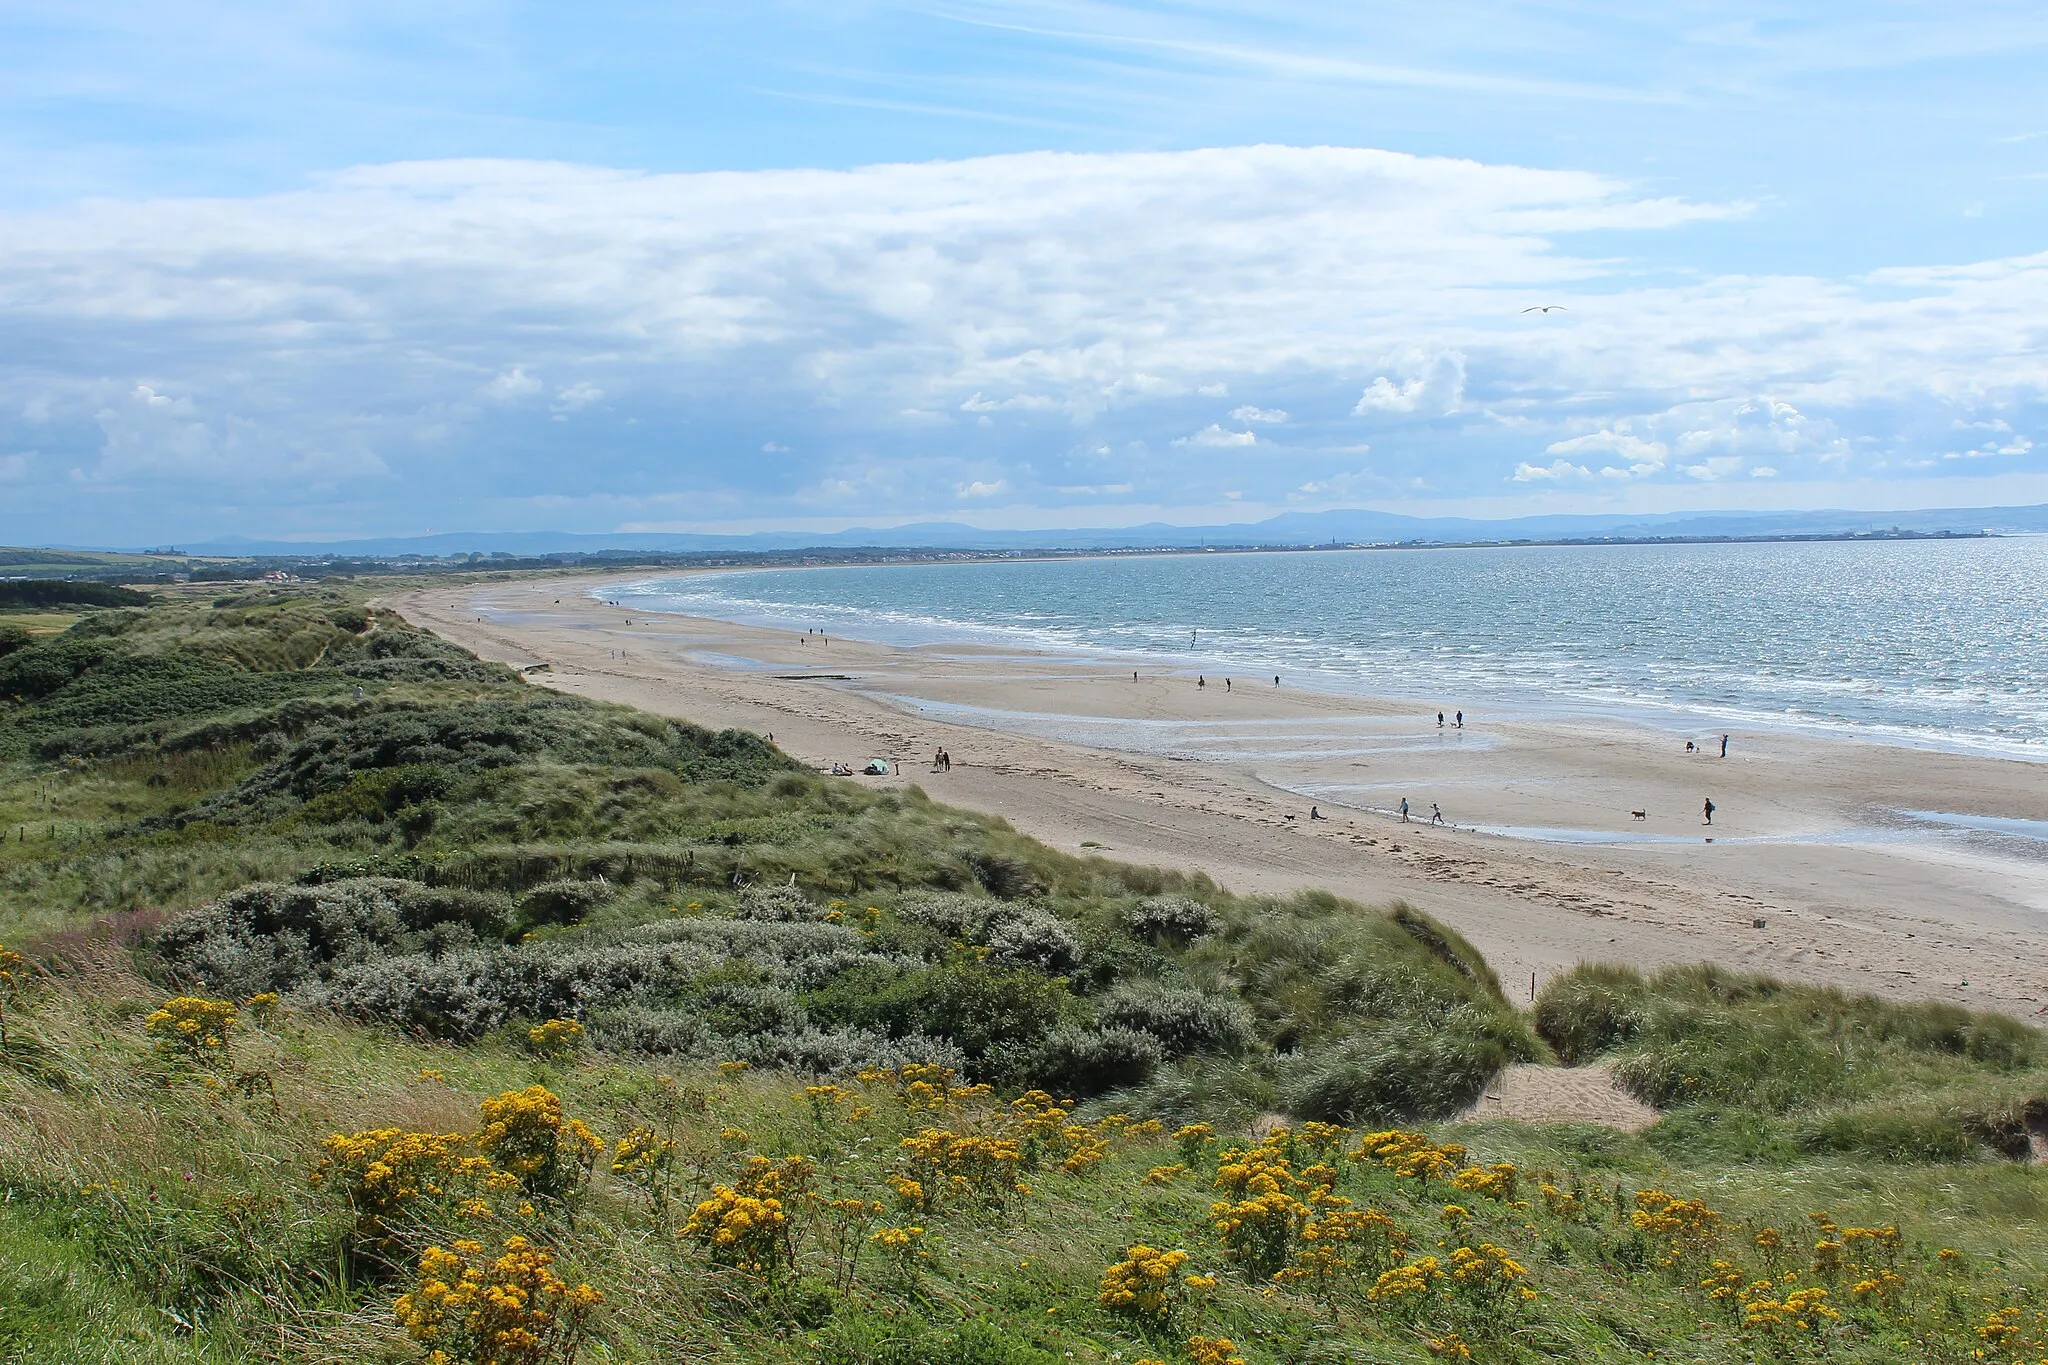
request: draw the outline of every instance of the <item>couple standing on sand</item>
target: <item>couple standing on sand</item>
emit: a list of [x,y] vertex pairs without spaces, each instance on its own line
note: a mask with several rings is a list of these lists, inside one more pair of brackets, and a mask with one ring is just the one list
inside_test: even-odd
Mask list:
[[936,772],[949,772],[951,764],[950,753],[942,747],[936,751],[932,770]]

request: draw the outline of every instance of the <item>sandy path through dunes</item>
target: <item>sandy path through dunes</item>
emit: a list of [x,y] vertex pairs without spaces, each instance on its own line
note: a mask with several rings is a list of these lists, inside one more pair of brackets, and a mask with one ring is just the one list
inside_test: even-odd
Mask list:
[[[1682,736],[1613,720],[1491,717],[1442,734],[1415,706],[1272,687],[1271,678],[1197,690],[1191,676],[1085,661],[958,646],[901,649],[609,608],[588,595],[601,580],[583,576],[404,594],[387,605],[489,659],[548,666],[535,683],[718,727],[736,726],[771,734],[787,753],[818,767],[877,756],[901,760],[902,778],[849,780],[916,782],[943,801],[1004,816],[1022,831],[1062,849],[1201,870],[1238,891],[1283,891],[1310,884],[1369,902],[1404,898],[1451,923],[1484,950],[1512,994],[1582,959],[1656,963],[1703,960],[1898,996],[1943,998],[2032,1018],[2048,1001],[2048,862],[1991,854],[1965,840],[1894,837],[1879,827],[1895,808],[2048,820],[2048,769],[2020,762],[1767,733],[1737,734],[1728,760],[1684,754]],[[1614,831],[1646,842],[1580,844],[1429,827],[1384,814],[1405,794],[1424,815],[1435,800],[1467,827]],[[929,773],[930,754],[942,744],[956,756],[951,773]],[[1715,829],[1699,824],[1702,792],[1717,801]],[[1330,819],[1310,823],[1312,799]]]

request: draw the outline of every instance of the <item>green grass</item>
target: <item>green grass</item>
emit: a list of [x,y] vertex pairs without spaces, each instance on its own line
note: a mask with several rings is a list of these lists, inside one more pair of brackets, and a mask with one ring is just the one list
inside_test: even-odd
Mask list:
[[1700,966],[1666,969],[1648,977],[1624,967],[1584,966],[1553,981],[1536,1004],[1535,1027],[1567,1061],[1606,1059],[1629,1090],[1670,1113],[1654,1138],[1674,1150],[1713,1151],[1735,1160],[1820,1152],[1860,1153],[1898,1160],[1956,1160],[1990,1149],[2019,1158],[2028,1152],[2028,1129],[2048,1121],[2048,1055],[2040,1033],[2009,1018],[1938,1003],[1903,1004]]

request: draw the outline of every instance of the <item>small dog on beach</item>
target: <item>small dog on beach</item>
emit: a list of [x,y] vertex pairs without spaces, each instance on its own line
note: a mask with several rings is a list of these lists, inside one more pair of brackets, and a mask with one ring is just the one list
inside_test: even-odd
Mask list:
[[1647,819],[1647,810],[1636,810],[1631,812],[1632,818],[1638,821],[1643,821]]

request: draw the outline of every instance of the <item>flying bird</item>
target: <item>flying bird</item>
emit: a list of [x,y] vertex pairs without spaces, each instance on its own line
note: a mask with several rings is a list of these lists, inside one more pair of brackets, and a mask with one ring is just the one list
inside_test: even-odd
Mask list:
[[1523,309],[1522,313],[1536,312],[1546,314],[1552,311],[1570,311],[1564,305],[1548,305],[1546,306],[1535,306]]

